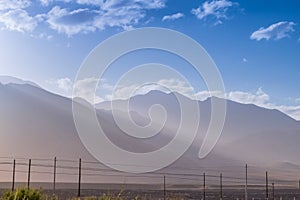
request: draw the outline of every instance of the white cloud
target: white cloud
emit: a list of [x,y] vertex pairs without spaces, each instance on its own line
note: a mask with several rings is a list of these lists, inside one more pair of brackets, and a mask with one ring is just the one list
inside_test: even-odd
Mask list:
[[[270,101],[270,96],[261,89],[263,88],[259,88],[255,93],[240,91],[232,91],[224,95],[221,91],[200,91],[195,95],[197,99],[198,100],[203,101],[210,97],[214,96],[215,97],[224,98],[224,97],[229,100],[244,104],[253,104],[264,108],[271,109],[276,109],[280,111],[297,120],[300,120],[300,105],[295,106],[291,105],[290,106],[284,105],[279,105],[275,104]],[[299,99],[295,99],[296,103],[300,103],[300,98],[297,98]]]
[[300,106],[287,106],[282,105],[278,106],[275,106],[272,108],[277,109],[288,115],[293,118],[297,120],[300,120]]
[[83,79],[81,80],[77,80],[77,81],[74,86],[74,90],[73,97],[79,97],[84,99],[92,104],[94,103],[98,103],[103,101],[105,100],[94,93],[96,93],[95,89],[95,85],[97,90],[97,84],[99,80],[99,79],[92,77],[90,78]]
[[100,9],[103,13],[98,16],[96,21],[95,26],[100,29],[104,29],[106,27],[120,27],[124,29],[130,29],[146,16],[146,12],[147,10],[164,8],[166,0],[147,0],[149,1],[143,0],[110,0],[112,1],[107,1],[102,5]]
[[75,0],[77,1],[69,0],[39,0],[43,7],[44,6],[48,6],[56,2],[59,2],[70,3],[70,2],[79,4],[90,5],[103,5],[104,1],[102,0]]
[[80,32],[91,32],[96,30],[96,28],[93,24],[93,20],[94,21],[98,11],[86,9],[80,9],[74,10],[70,12],[66,9],[62,9],[58,6],[54,6],[48,13],[47,16],[48,20],[47,21],[52,29],[56,30],[60,33],[64,33],[70,36],[71,35],[76,34]]
[[11,30],[9,31],[28,32],[32,32],[36,27],[41,19],[41,16],[39,15],[33,17],[28,14],[27,11],[21,9],[17,9],[15,10],[11,10],[1,13],[0,14],[0,24],[1,22],[4,26],[4,29]]
[[278,40],[287,37],[289,37],[290,33],[294,31],[294,29],[295,23],[293,22],[281,21],[283,22],[280,22],[273,24],[266,28],[262,27],[258,30],[252,33],[250,37],[250,39],[259,41],[263,39],[270,40],[268,39],[273,39]]
[[[75,97],[80,97],[93,104],[94,100],[94,95],[95,97],[95,101],[97,104],[98,103],[105,100],[110,100],[108,93],[112,91],[113,90],[113,86],[109,84],[106,80],[102,79],[98,79],[93,77],[77,81],[75,90],[73,91],[74,82],[73,82],[70,78],[66,77],[64,78],[45,80],[46,84],[50,87],[52,92],[59,94],[66,97],[72,97],[72,95]],[[96,84],[96,91],[92,90],[95,86]]]
[[[133,96],[134,96],[135,91],[137,91],[139,87],[138,85],[130,85],[128,86],[119,86],[114,90],[112,96],[111,94],[111,98],[112,100],[121,99],[128,99]],[[135,93],[138,94],[140,93]]]
[[41,4],[44,6],[48,6],[52,3],[56,1],[59,1],[67,3],[73,1],[71,0],[40,0]]
[[147,10],[154,9],[159,9],[165,7],[165,0],[128,0],[118,1],[114,0],[102,2],[94,2],[86,0],[81,0],[76,3],[85,4],[90,4],[97,5],[94,9],[86,8],[82,8],[74,10],[70,10],[62,8],[58,6],[53,7],[49,12],[47,16],[47,21],[52,29],[56,30],[60,33],[64,33],[70,36],[79,33],[83,33],[92,32],[98,29],[103,30],[108,27],[120,27],[124,29],[131,29],[134,25],[138,24],[140,20],[144,18]]
[[71,80],[68,78],[61,78],[63,79],[59,79],[56,81],[58,88],[59,88],[67,92],[71,90],[72,90],[72,86],[73,86],[72,80]]
[[54,1],[52,0],[40,0],[40,1],[43,6],[47,6],[52,2]]
[[206,1],[196,9],[192,9],[191,12],[193,14],[200,20],[210,16],[215,17],[217,20],[216,24],[222,23],[221,19],[227,19],[227,15],[226,14],[229,8],[237,4],[227,0],[214,0],[212,1]]
[[175,91],[187,96],[192,97],[194,96],[194,88],[187,83],[186,81],[175,79],[163,79],[159,81],[158,80],[158,85],[160,85],[164,87],[170,91],[173,92]]
[[295,101],[296,103],[300,103],[300,98],[296,98]]
[[46,83],[52,87],[55,91],[53,92],[56,92],[64,96],[70,97],[73,87],[73,83],[71,79],[67,77],[64,78],[55,79],[47,80],[46,79]]
[[105,1],[101,0],[77,0],[78,5],[79,4],[94,5],[103,5],[103,2]]
[[31,2],[30,0],[1,0],[0,3],[0,11],[3,10],[11,10],[22,9],[27,7],[30,6]]
[[108,83],[105,79],[100,79],[93,77],[89,78],[86,78],[81,80],[77,80],[75,84],[73,93],[73,97],[80,97],[93,104],[94,103],[98,103],[104,101],[111,100],[111,95],[110,95],[113,90],[114,87]]
[[162,21],[173,20],[179,19],[185,16],[184,15],[183,13],[177,13],[172,15],[167,15],[162,18]]
[[26,32],[31,32],[35,29],[38,24],[42,19],[42,15],[39,15],[31,16],[25,9],[32,5],[32,1],[30,0],[1,0],[0,3],[0,21],[1,29],[6,29],[11,31]]
[[254,93],[238,91],[229,92],[227,95],[227,99],[237,102],[245,104],[253,104],[264,108],[271,109],[276,109],[284,113],[297,120],[300,120],[300,105],[298,106],[277,105],[271,102],[270,103],[270,98],[268,94],[267,94],[260,88],[259,88],[256,93]]
[[269,101],[270,100],[269,95],[266,94],[262,89],[263,88],[259,88],[256,92],[257,93],[253,93],[238,91],[233,91],[228,93],[227,95],[227,99],[238,102],[246,104],[254,104],[260,106],[265,106]]
[[[40,22],[47,22],[50,28],[64,34],[70,36],[75,34],[92,32],[98,30],[103,30],[109,27],[123,28],[124,30],[131,29],[141,21],[146,15],[148,10],[164,8],[166,0],[111,0],[107,1],[101,0],[78,0],[74,1],[70,0],[38,0],[42,6],[52,7],[49,12],[38,15],[32,15],[28,7],[32,5],[32,0],[0,0],[0,25],[3,24],[2,28],[21,32],[32,32]],[[57,2],[69,3],[73,5],[66,8],[64,8],[57,6]],[[37,34],[30,34],[37,36]],[[60,3],[59,5],[64,5]]]

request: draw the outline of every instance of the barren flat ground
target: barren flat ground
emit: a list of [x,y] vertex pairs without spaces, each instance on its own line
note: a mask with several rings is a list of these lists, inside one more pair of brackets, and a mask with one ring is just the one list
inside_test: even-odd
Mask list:
[[[142,199],[164,199],[164,191],[162,185],[131,184],[91,184],[82,184],[81,195],[83,197],[100,196],[104,194],[116,196],[121,195],[125,199],[134,199],[138,197]],[[166,191],[166,199],[203,199],[203,189],[201,186],[191,185],[171,185]],[[55,194],[61,199],[68,199],[77,196],[77,184],[73,183],[58,183]],[[245,190],[240,186],[227,186],[223,188],[223,200],[244,199],[245,195]],[[279,188],[274,191],[275,199],[289,200],[292,199],[300,199],[300,189],[285,189]],[[265,188],[262,187],[258,189],[248,189],[248,199],[266,199],[266,195]],[[205,190],[206,194],[205,199],[212,200],[220,199],[220,190],[214,187],[210,188],[209,187]],[[50,196],[53,195],[53,190],[49,189],[52,185],[48,183],[32,183],[32,188],[42,188],[45,193]],[[0,183],[1,185],[0,194],[9,189],[9,183]],[[269,199],[273,199],[273,192],[271,186],[269,189]],[[26,183],[17,183],[17,186],[26,186]]]

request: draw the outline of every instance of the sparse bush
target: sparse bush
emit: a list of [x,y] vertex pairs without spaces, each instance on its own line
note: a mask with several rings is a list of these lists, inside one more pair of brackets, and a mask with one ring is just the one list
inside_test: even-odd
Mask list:
[[[122,191],[120,191],[118,195],[108,194],[104,194],[99,197],[94,196],[90,197],[74,198],[71,200],[125,200],[129,199],[122,196]],[[131,200],[140,200],[142,199],[137,196]]]
[[15,191],[9,191],[3,194],[3,197],[2,195],[1,200],[44,200],[43,196],[40,190],[30,189],[20,188]]

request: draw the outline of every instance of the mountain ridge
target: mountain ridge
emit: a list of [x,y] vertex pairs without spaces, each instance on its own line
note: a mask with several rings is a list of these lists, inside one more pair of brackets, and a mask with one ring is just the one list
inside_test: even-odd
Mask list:
[[[197,155],[206,133],[210,118],[210,99],[198,102],[200,107],[200,126],[194,142],[183,157],[170,166],[170,171],[173,166],[188,169],[204,166],[222,167],[227,163],[238,164],[253,163],[258,166],[274,166],[278,163],[287,162],[300,166],[300,159],[296,157],[300,152],[297,141],[300,141],[300,123],[275,110],[269,110],[253,105],[246,105],[227,101],[227,116],[223,132],[217,144],[211,153],[204,159],[200,160]],[[71,99],[57,95],[40,88],[26,84],[12,84],[0,85],[0,157],[54,157],[54,156],[73,159],[81,158],[96,161],[86,149],[80,140],[73,120]],[[166,107],[174,119],[167,121],[166,126],[159,135],[143,141],[127,136],[115,123],[112,113],[96,110],[98,119],[111,140],[117,145],[129,151],[144,152],[152,151],[165,145],[173,137],[178,126],[176,116],[180,113],[173,109],[177,105],[173,95],[160,94],[162,98],[150,98],[146,94],[133,99],[135,103],[144,105],[143,110],[137,110],[145,119],[138,115],[132,118],[140,119],[140,123],[149,122],[148,107],[159,102]],[[185,103],[189,103],[190,99],[185,99]]]
[[28,84],[33,86],[38,87],[40,88],[41,87],[37,84],[31,81],[29,81],[18,78],[10,76],[0,75],[0,84],[6,85],[7,84]]

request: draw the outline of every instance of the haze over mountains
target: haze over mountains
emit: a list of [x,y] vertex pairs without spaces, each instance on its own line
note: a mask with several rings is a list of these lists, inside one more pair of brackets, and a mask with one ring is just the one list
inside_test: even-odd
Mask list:
[[18,84],[28,84],[36,87],[40,87],[37,84],[31,81],[23,80],[19,78],[8,76],[6,76],[0,75],[0,83],[5,84],[13,83]]
[[[299,146],[300,136],[300,123],[277,110],[270,110],[252,105],[246,105],[227,100],[227,114],[224,129],[219,141],[213,151],[204,159],[200,160],[197,155],[210,120],[210,99],[198,102],[200,110],[200,127],[196,138],[193,144],[183,157],[170,166],[169,171],[174,166],[188,170],[193,168],[210,167],[226,170],[238,165],[243,166],[246,162],[259,167],[283,168],[294,170],[300,170],[300,150]],[[11,80],[0,84],[0,157],[45,158],[51,158],[55,156],[70,159],[76,159],[95,160],[83,146],[78,136],[73,120],[71,99],[50,93],[34,84],[19,81],[15,83]],[[135,152],[146,152],[155,150],[167,144],[173,137],[180,121],[179,105],[173,93],[168,94],[158,91],[152,91],[144,95],[132,97],[130,101],[131,117],[137,124],[144,126],[151,122],[148,112],[151,105],[159,104],[164,107],[168,116],[165,126],[158,135],[145,139],[138,139],[124,134],[115,123],[111,109],[111,102],[104,102],[96,105],[99,122],[110,140],[124,149]],[[117,113],[121,118],[125,112],[121,109],[127,101],[117,100],[113,104],[120,108]],[[188,104],[193,101],[185,96],[179,95],[184,103]],[[160,121],[159,114],[151,120]],[[124,117],[124,122],[128,120]]]

